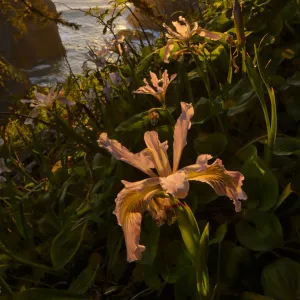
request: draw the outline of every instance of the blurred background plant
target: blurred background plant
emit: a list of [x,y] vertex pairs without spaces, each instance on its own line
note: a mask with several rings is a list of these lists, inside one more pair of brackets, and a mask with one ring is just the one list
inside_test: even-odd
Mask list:
[[[149,39],[144,29],[126,34],[114,32],[114,20],[128,9],[127,1],[111,1],[112,9],[102,13],[94,9],[86,11],[99,19],[114,36],[103,48],[91,47],[89,54],[94,60],[88,62],[80,76],[72,72],[65,82],[55,87],[59,101],[53,101],[50,106],[39,108],[39,116],[34,116],[30,125],[23,124],[33,108],[18,101],[7,123],[1,127],[0,157],[11,172],[0,173],[7,181],[0,183],[1,214],[0,247],[0,271],[1,299],[239,299],[269,299],[290,300],[300,298],[299,231],[300,227],[299,170],[300,141],[299,136],[300,106],[298,99],[300,84],[299,61],[299,0],[253,0],[235,1],[199,1],[200,9],[183,17],[190,23],[197,22],[198,26],[209,32],[220,35],[220,39],[214,40],[205,35],[192,35],[188,51],[179,41],[174,41],[168,64],[164,62],[167,39],[163,30],[163,22],[172,27],[171,21],[155,17],[161,29],[159,39]],[[142,226],[141,243],[147,247],[141,260],[130,264],[126,260],[126,251],[122,230],[113,214],[116,195],[122,188],[121,180],[135,181],[142,179],[139,171],[114,159],[96,144],[102,132],[128,146],[131,151],[138,152],[144,148],[143,135],[146,130],[157,130],[162,141],[173,142],[173,126],[180,113],[180,101],[192,103],[195,110],[187,145],[182,155],[182,165],[193,164],[196,154],[209,154],[222,159],[227,169],[240,171],[245,177],[243,188],[248,196],[241,213],[235,212],[230,201],[216,195],[209,186],[201,183],[191,184],[189,196],[185,200],[187,205],[176,213],[187,219],[193,228],[198,227],[197,240],[201,255],[198,261],[192,263],[181,229],[177,225],[157,227],[149,215],[145,215]],[[163,107],[153,96],[133,93],[148,80],[150,71],[161,78],[165,70],[178,76],[169,84]],[[35,99],[37,91],[46,96],[51,88],[34,87],[25,99]],[[195,264],[201,277],[195,276]]]

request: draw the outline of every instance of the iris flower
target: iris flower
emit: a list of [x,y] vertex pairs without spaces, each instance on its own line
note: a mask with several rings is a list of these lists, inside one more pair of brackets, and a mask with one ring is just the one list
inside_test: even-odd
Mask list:
[[113,86],[117,87],[118,86],[122,83],[122,80],[118,72],[112,72],[110,73],[109,74],[109,78],[107,79],[105,79],[105,86],[103,89],[103,91],[106,96],[108,100],[111,100],[111,94],[113,90]]
[[176,77],[178,75],[176,74],[171,75],[170,80],[169,78],[167,70],[165,70],[163,74],[161,79],[158,79],[156,74],[150,71],[150,74],[152,86],[150,86],[150,85],[146,79],[147,78],[144,78],[144,82],[146,85],[139,88],[135,93],[142,94],[150,94],[157,98],[161,103],[165,103],[165,97],[168,86]]
[[29,113],[28,117],[23,124],[28,125],[33,125],[34,118],[35,118],[39,115],[40,111],[40,109],[50,109],[56,100],[63,104],[70,106],[76,104],[64,97],[61,97],[55,87],[52,87],[47,95],[37,92],[35,92],[35,99],[24,99],[20,100],[22,103],[27,104],[25,103],[30,103],[30,107],[33,107],[32,111]]
[[188,48],[190,48],[191,39],[196,34],[202,37],[205,37],[212,40],[218,40],[222,37],[221,34],[214,33],[204,29],[198,26],[197,22],[194,22],[192,26],[186,20],[186,19],[179,15],[179,21],[173,21],[172,23],[175,28],[175,30],[172,29],[164,23],[163,26],[167,31],[166,36],[168,40],[165,50],[164,57],[164,62],[169,63],[168,59],[173,48],[175,42],[182,43]]
[[[176,123],[174,131],[173,156],[173,168],[171,168],[167,153],[168,145],[167,141],[160,143],[157,131],[146,131],[144,138],[147,148],[140,152],[135,154],[131,152],[117,141],[109,139],[106,133],[102,133],[98,141],[99,146],[105,149],[117,159],[125,162],[133,166],[147,174],[150,178],[135,182],[122,181],[125,187],[119,192],[115,201],[116,205],[114,212],[117,218],[119,224],[123,229],[127,251],[127,260],[131,262],[141,258],[141,253],[145,250],[145,246],[139,244],[140,238],[142,215],[145,211],[149,212],[158,225],[162,225],[166,220],[169,211],[172,206],[169,198],[159,198],[161,192],[173,195],[174,198],[183,199],[188,195],[189,187],[189,181],[197,181],[204,182],[210,185],[218,195],[224,195],[230,198],[234,203],[236,212],[241,210],[241,200],[248,198],[241,188],[244,177],[241,173],[234,171],[227,171],[224,167],[221,160],[217,159],[213,164],[207,164],[213,156],[207,154],[198,156],[196,163],[178,170],[180,159],[183,149],[187,143],[186,139],[187,133],[191,125],[190,121],[194,113],[193,105],[181,102],[181,108],[182,112]],[[152,170],[155,168],[157,173]]]
[[[11,170],[6,167],[4,160],[4,158],[0,158],[0,174],[4,173],[5,172],[11,172]],[[5,182],[6,180],[6,178],[2,176],[0,176],[0,182]]]

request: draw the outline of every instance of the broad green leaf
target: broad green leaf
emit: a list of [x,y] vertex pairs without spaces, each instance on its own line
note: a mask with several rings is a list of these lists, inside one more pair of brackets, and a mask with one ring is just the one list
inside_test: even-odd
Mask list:
[[243,166],[241,169],[241,172],[245,177],[243,188],[246,193],[248,197],[244,204],[249,208],[255,208],[262,211],[267,211],[271,209],[276,204],[278,197],[278,184],[276,178],[272,172],[265,164],[263,160],[258,157],[252,156]]
[[247,249],[243,247],[239,246],[236,246],[229,250],[228,257],[226,272],[227,279],[231,282],[234,282],[239,275],[240,273],[240,266],[248,264],[250,259],[250,251]]
[[300,298],[300,264],[288,258],[284,257],[279,259],[265,267],[262,273],[261,280],[265,295],[273,298],[277,300],[292,300],[290,299],[299,300]]
[[276,155],[295,155],[300,156],[300,139],[286,136],[287,137],[277,137],[273,150],[273,153]]
[[268,251],[283,246],[283,233],[281,225],[277,217],[273,213],[267,212],[253,211],[249,211],[245,217],[236,223],[235,228],[236,235],[240,243],[246,247],[251,250],[258,251]]
[[69,292],[70,292],[78,294],[85,294],[89,287],[93,284],[101,259],[100,255],[98,253],[94,252],[90,257],[88,266],[84,269],[72,283],[70,287],[69,288]]
[[221,224],[217,229],[215,233],[214,238],[209,241],[209,245],[216,243],[221,243],[223,240],[227,232],[227,223],[223,223],[225,224]]
[[18,300],[66,300],[83,299],[87,300],[87,297],[78,295],[64,291],[62,291],[51,289],[38,288],[34,288],[32,289],[28,289],[19,293],[15,295],[13,299]]
[[204,135],[194,140],[194,148],[197,154],[206,154],[208,153],[214,156],[218,155],[224,151],[228,143],[227,137],[223,134],[218,132],[207,135]]
[[83,238],[87,223],[82,224],[78,226],[76,226],[75,222],[71,222],[65,226],[59,234],[53,239],[50,251],[51,258],[53,265],[55,269],[60,269],[64,267],[72,258],[76,253],[79,248]]
[[209,101],[207,98],[201,97],[201,99],[195,104],[194,109],[194,115],[192,119],[192,124],[201,124],[203,123],[211,117],[211,110],[210,106]]

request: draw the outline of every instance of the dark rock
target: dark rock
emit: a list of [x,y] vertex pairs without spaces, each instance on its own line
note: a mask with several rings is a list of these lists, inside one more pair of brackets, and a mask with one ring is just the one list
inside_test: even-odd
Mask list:
[[0,57],[0,69],[1,67],[0,74],[0,126],[5,124],[9,115],[7,114],[11,111],[10,108],[14,103],[14,99],[18,100],[26,95],[31,86],[31,84],[26,74],[10,65],[9,62]]
[[[41,62],[60,58],[65,54],[65,50],[58,32],[58,27],[56,23],[52,21],[49,21],[43,24],[37,20],[33,20],[33,17],[25,19],[25,23],[27,30],[19,36],[19,32],[11,24],[8,20],[11,17],[0,12],[0,55],[2,55],[13,65],[18,68],[31,68]],[[49,13],[56,13],[56,9],[54,3],[50,0],[29,0],[34,5],[38,2],[46,6]],[[23,5],[19,3],[18,5]]]
[[137,21],[136,16],[145,29],[149,29],[158,30],[162,28],[158,25],[164,22],[168,23],[172,20],[177,20],[180,15],[184,16],[187,15],[193,15],[197,10],[201,9],[196,3],[199,1],[191,0],[177,0],[173,1],[169,0],[146,0],[142,1],[138,0],[130,0],[135,6],[134,13],[135,17],[132,14],[128,16],[128,21],[133,25],[139,29],[140,25]]

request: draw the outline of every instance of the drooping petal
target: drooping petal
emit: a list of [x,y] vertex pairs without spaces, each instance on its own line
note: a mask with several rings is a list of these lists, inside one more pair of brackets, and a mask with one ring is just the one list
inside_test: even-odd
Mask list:
[[235,206],[235,209],[238,213],[241,209],[241,205],[240,200],[246,200],[247,196],[241,187],[243,183],[244,177],[240,172],[234,171],[227,171],[223,165],[221,160],[217,159],[213,164],[209,165],[208,166],[207,161],[212,157],[209,155],[200,155],[197,160],[196,164],[188,166],[182,169],[187,172],[188,180],[193,180],[197,181],[204,182],[210,185],[218,195],[230,197],[229,198],[233,201]]
[[107,133],[102,133],[99,138],[98,142],[99,146],[105,149],[109,152],[118,160],[124,161],[125,162],[133,166],[142,171],[151,177],[155,177],[156,176],[154,172],[150,169],[153,167],[153,163],[149,158],[149,156],[144,155],[142,151],[141,153],[135,154],[131,152],[125,147],[121,145],[118,141],[114,140],[110,140],[107,135]]
[[169,57],[173,48],[174,48],[174,44],[172,40],[170,39],[169,39],[165,47],[164,60],[165,63],[169,63]]
[[[181,23],[180,23],[176,21],[171,22],[176,29],[176,30],[180,35],[182,39],[186,39],[187,38],[190,31],[190,26],[188,22],[181,16],[179,16],[179,20]],[[184,24],[181,24],[182,22]]]
[[180,159],[183,149],[186,144],[186,139],[187,133],[191,126],[191,122],[190,121],[194,114],[194,109],[192,105],[193,104],[188,104],[184,102],[181,102],[181,106],[182,112],[176,123],[174,131],[173,155],[173,172],[176,172],[178,168]]
[[147,131],[144,135],[144,139],[148,149],[150,149],[154,164],[159,176],[166,177],[172,173],[171,170],[167,153],[168,146],[167,141],[161,144],[158,135],[159,134],[155,131]]
[[76,104],[76,103],[72,101],[65,97],[58,97],[57,100],[58,102],[64,105],[68,106],[72,106]]
[[21,99],[20,102],[24,104],[28,103],[32,103],[33,100],[27,99]]
[[169,39],[174,39],[181,40],[182,36],[181,38],[181,35],[172,29],[164,23],[163,22],[163,26],[166,30],[167,31],[166,36]]
[[5,163],[4,158],[0,158],[0,174],[2,174],[4,172],[11,172],[11,171],[10,169],[6,167]]
[[24,122],[25,125],[33,125],[34,121],[34,117],[35,118],[39,115],[39,111],[37,107],[36,107],[32,109],[27,118]]
[[202,28],[198,28],[197,30],[197,34],[202,37],[204,37],[208,39],[216,41],[221,39],[222,37],[222,35],[221,34],[212,32]]
[[153,195],[159,190],[159,178],[151,178],[136,182],[131,183],[129,182],[123,181],[125,188],[117,195],[116,202],[116,207],[113,213],[117,216],[118,223],[123,229],[127,251],[127,260],[130,262],[141,259],[141,253],[145,250],[144,246],[139,244],[141,228],[142,216],[143,212],[147,210],[148,205],[151,200]]
[[134,91],[134,93],[143,94],[150,94],[156,97],[157,97],[157,93],[149,84],[145,78],[144,81],[144,82],[146,85],[139,88],[137,89],[139,90]]
[[4,144],[4,140],[0,138],[0,147]]
[[160,184],[163,190],[167,193],[168,193],[172,194],[175,198],[184,199],[188,194],[189,188],[189,184],[187,175],[187,171],[181,170],[167,177],[160,177]]

